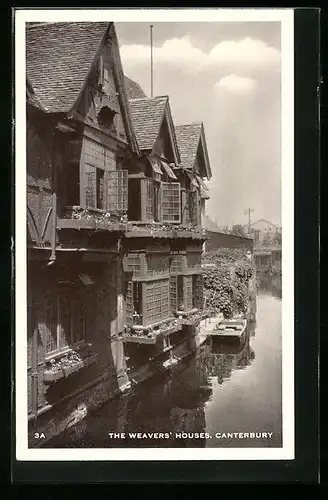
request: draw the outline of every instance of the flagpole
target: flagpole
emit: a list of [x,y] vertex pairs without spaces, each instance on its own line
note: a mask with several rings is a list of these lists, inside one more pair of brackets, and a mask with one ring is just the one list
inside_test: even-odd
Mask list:
[[150,25],[150,43],[151,61],[151,99],[153,96],[153,25]]

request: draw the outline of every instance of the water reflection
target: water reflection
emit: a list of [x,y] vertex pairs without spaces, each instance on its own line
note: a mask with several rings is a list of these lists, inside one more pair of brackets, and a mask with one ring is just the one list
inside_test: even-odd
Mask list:
[[281,299],[282,297],[282,276],[278,274],[279,275],[272,276],[267,272],[261,271],[257,273],[257,280],[258,290],[260,294],[265,295],[269,295]]
[[[268,280],[262,276],[259,282],[259,289],[257,313],[257,322],[249,323],[247,333],[242,342],[218,342],[210,339],[172,373],[160,375],[136,387],[133,393],[110,402],[91,415],[82,423],[47,445],[53,447],[180,447],[218,447],[231,446],[236,447],[281,446],[281,328],[280,315],[281,305],[279,289],[279,282],[268,284]],[[229,439],[225,440],[215,438],[216,433],[221,431],[234,432],[272,432],[273,438],[246,440]],[[157,438],[149,437],[132,437],[137,433],[158,433]],[[125,437],[120,439],[110,439],[107,434],[111,433],[125,433]]]

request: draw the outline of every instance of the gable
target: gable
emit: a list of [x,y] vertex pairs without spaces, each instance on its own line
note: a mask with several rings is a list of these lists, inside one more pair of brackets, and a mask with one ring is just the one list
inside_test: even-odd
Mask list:
[[168,122],[166,116],[164,116],[153,150],[155,154],[164,158],[173,163],[175,162],[175,157],[172,142],[169,131],[169,127]]
[[[139,152],[129,112],[129,104],[126,91],[114,23],[102,22],[63,22],[32,25],[27,24],[26,37],[26,59],[27,77],[35,92],[36,97],[43,106],[46,113],[64,113],[70,118],[85,118],[89,115],[94,120],[92,108],[96,106],[94,92],[99,102],[98,77],[100,54],[104,55],[106,82],[107,87],[114,79],[115,83],[115,91],[111,89],[112,95],[105,98],[111,103],[110,110],[114,101],[119,101],[119,108],[114,121],[118,136],[121,140],[129,142],[133,151]],[[110,59],[113,63],[111,69],[106,61],[106,54],[110,54]],[[75,116],[77,108],[79,109],[77,116]]]
[[190,124],[185,124],[177,126],[175,129],[178,145],[180,152],[182,167],[193,169],[203,177],[207,177],[209,181],[211,177],[211,170],[208,155],[204,130],[203,123],[192,123]]
[[110,23],[106,22],[61,22],[57,23],[35,24],[26,23],[26,70],[27,76],[35,92],[36,96],[48,112],[66,112],[70,110],[78,98],[92,63],[96,55],[102,40],[108,31]]
[[129,100],[132,121],[140,150],[152,150],[156,141],[160,128],[161,124],[163,120],[164,112],[167,100],[167,96],[160,96],[162,97],[148,98],[140,98]]
[[123,104],[123,99],[119,99],[120,91],[115,76],[112,48],[107,41],[103,46],[99,52],[98,56],[95,60],[79,102],[77,109],[78,115],[82,118],[85,123],[106,133],[112,135],[118,139],[126,143],[128,142],[123,115],[126,111]]

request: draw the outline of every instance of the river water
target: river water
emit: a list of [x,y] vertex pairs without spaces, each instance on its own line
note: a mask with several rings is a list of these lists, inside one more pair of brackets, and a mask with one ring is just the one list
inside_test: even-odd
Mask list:
[[[131,393],[111,401],[89,416],[81,423],[46,445],[53,447],[83,447],[87,448],[128,447],[282,447],[281,336],[281,278],[259,275],[258,280],[257,309],[256,322],[250,324],[244,344],[227,343],[219,344],[208,339],[199,349],[171,374],[154,378],[140,385]],[[110,437],[108,433],[119,433],[120,437]],[[145,433],[141,436],[133,437],[132,433]],[[157,436],[150,435],[157,432]]]

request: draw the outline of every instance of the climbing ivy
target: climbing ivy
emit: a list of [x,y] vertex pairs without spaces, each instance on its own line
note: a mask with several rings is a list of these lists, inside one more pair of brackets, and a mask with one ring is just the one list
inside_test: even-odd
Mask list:
[[231,317],[235,314],[246,314],[249,302],[249,284],[255,273],[255,269],[252,263],[246,257],[246,251],[238,249],[220,249],[210,253],[205,253],[203,257],[203,266],[204,294],[207,307],[223,314],[225,318]]

